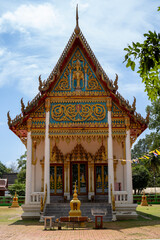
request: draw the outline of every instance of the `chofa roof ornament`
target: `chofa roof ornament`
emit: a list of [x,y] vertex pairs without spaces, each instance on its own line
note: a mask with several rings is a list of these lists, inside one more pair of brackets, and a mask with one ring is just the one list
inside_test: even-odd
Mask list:
[[78,19],[79,21],[78,12],[78,5],[77,3],[76,10],[76,25],[75,30],[74,30],[77,35],[80,33],[79,23]]

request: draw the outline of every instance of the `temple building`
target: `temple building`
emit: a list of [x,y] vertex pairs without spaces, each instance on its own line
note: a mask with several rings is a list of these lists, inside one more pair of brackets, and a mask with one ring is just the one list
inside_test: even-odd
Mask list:
[[77,190],[78,196],[84,198],[91,203],[97,201],[105,200],[112,205],[111,186],[112,186],[115,203],[115,208],[118,217],[118,212],[127,211],[131,216],[137,206],[133,204],[132,183],[131,156],[131,147],[136,139],[147,127],[148,119],[144,119],[141,115],[136,112],[136,99],[131,106],[118,92],[118,76],[117,74],[114,82],[109,78],[102,68],[86,40],[80,29],[78,21],[78,10],[76,16],[76,26],[64,50],[52,72],[46,80],[42,81],[41,76],[39,76],[39,93],[26,107],[21,99],[21,109],[22,113],[11,120],[10,116],[8,111],[8,123],[9,127],[21,140],[27,149],[26,190],[23,218],[40,216],[41,196],[43,199],[46,191],[46,204],[50,204],[54,200],[62,199],[69,200],[72,198],[75,181],[77,184]]

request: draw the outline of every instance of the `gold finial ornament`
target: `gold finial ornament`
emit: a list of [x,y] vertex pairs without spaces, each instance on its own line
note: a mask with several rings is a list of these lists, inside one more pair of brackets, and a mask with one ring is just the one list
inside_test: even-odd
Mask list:
[[136,109],[136,98],[134,96],[134,100],[132,106],[134,112]]
[[11,122],[11,118],[9,113],[11,112],[9,110],[7,114],[8,120],[8,126],[10,126]]
[[70,218],[71,217],[74,217],[81,216],[81,212],[80,208],[81,204],[80,200],[78,200],[78,198],[76,186],[76,181],[75,183],[75,187],[74,191],[73,198],[70,202],[70,205],[71,209],[69,213]]
[[97,182],[100,183],[101,183],[101,178],[99,173],[98,175]]
[[41,75],[39,75],[39,86],[38,90],[41,92],[43,84],[41,79]]
[[23,97],[21,100],[21,110],[24,115],[25,104],[24,106]]
[[111,185],[111,198],[112,206],[112,210],[115,211],[115,198],[113,193],[112,184]]
[[125,117],[125,121],[126,129],[129,130],[130,126],[130,118],[129,117]]
[[13,201],[11,207],[16,207],[14,208],[19,207],[18,200],[18,198],[16,193],[15,191],[15,196],[13,197]]
[[115,94],[118,89],[118,75],[116,73],[116,78],[114,82],[114,92]]
[[148,206],[147,197],[145,194],[144,190],[143,193],[141,202],[141,206]]
[[83,175],[82,173],[82,178],[81,183],[85,183],[84,173]]
[[78,5],[77,3],[76,10],[76,22],[75,33],[78,35],[80,32],[79,23],[78,19],[79,21],[78,12]]

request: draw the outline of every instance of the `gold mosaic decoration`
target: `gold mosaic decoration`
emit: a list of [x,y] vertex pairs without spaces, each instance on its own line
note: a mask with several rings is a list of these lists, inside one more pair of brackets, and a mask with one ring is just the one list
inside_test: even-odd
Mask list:
[[57,91],[65,91],[63,90],[67,91],[70,91],[71,89],[69,85],[68,77],[69,73],[69,71],[66,67],[66,70],[65,70],[63,78],[61,79],[60,80],[56,88],[54,89]]
[[45,117],[45,106],[43,103],[35,112],[31,113],[30,117],[31,116],[32,117]]
[[95,79],[97,78],[94,78],[93,74],[90,69],[88,69],[88,73],[89,77],[88,82],[88,87],[87,85],[86,90],[101,90],[101,88],[97,80]]
[[72,60],[67,66],[62,77],[57,84],[55,88],[55,91],[71,91],[71,88],[76,90],[81,91],[81,89],[85,87],[85,90],[90,91],[94,91],[94,90],[98,91],[102,91],[102,89],[99,82],[98,82],[89,66],[88,62],[85,61],[79,49],[75,51]]
[[54,104],[56,105],[52,105],[51,112],[51,116],[53,120],[58,121],[72,121],[76,122],[91,121],[100,121],[106,118],[106,110],[104,105],[100,104],[92,104],[94,105],[88,104],[66,104],[68,105],[62,104]]

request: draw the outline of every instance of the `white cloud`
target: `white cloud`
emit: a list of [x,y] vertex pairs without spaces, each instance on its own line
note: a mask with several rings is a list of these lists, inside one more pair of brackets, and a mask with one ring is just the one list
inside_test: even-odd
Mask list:
[[71,0],[70,4],[72,8],[76,9],[75,8],[75,7],[78,3],[78,6],[79,12],[83,12],[87,10],[88,9],[90,4],[85,0]]
[[24,33],[27,31],[37,30],[41,32],[48,32],[57,30],[53,33],[57,33],[58,29],[62,32],[63,26],[58,24],[62,22],[62,17],[54,6],[48,3],[43,3],[45,4],[37,5],[30,4],[26,5],[21,5],[13,12],[9,11],[2,15],[0,19],[0,31],[3,32],[7,31],[8,29],[17,30]]

